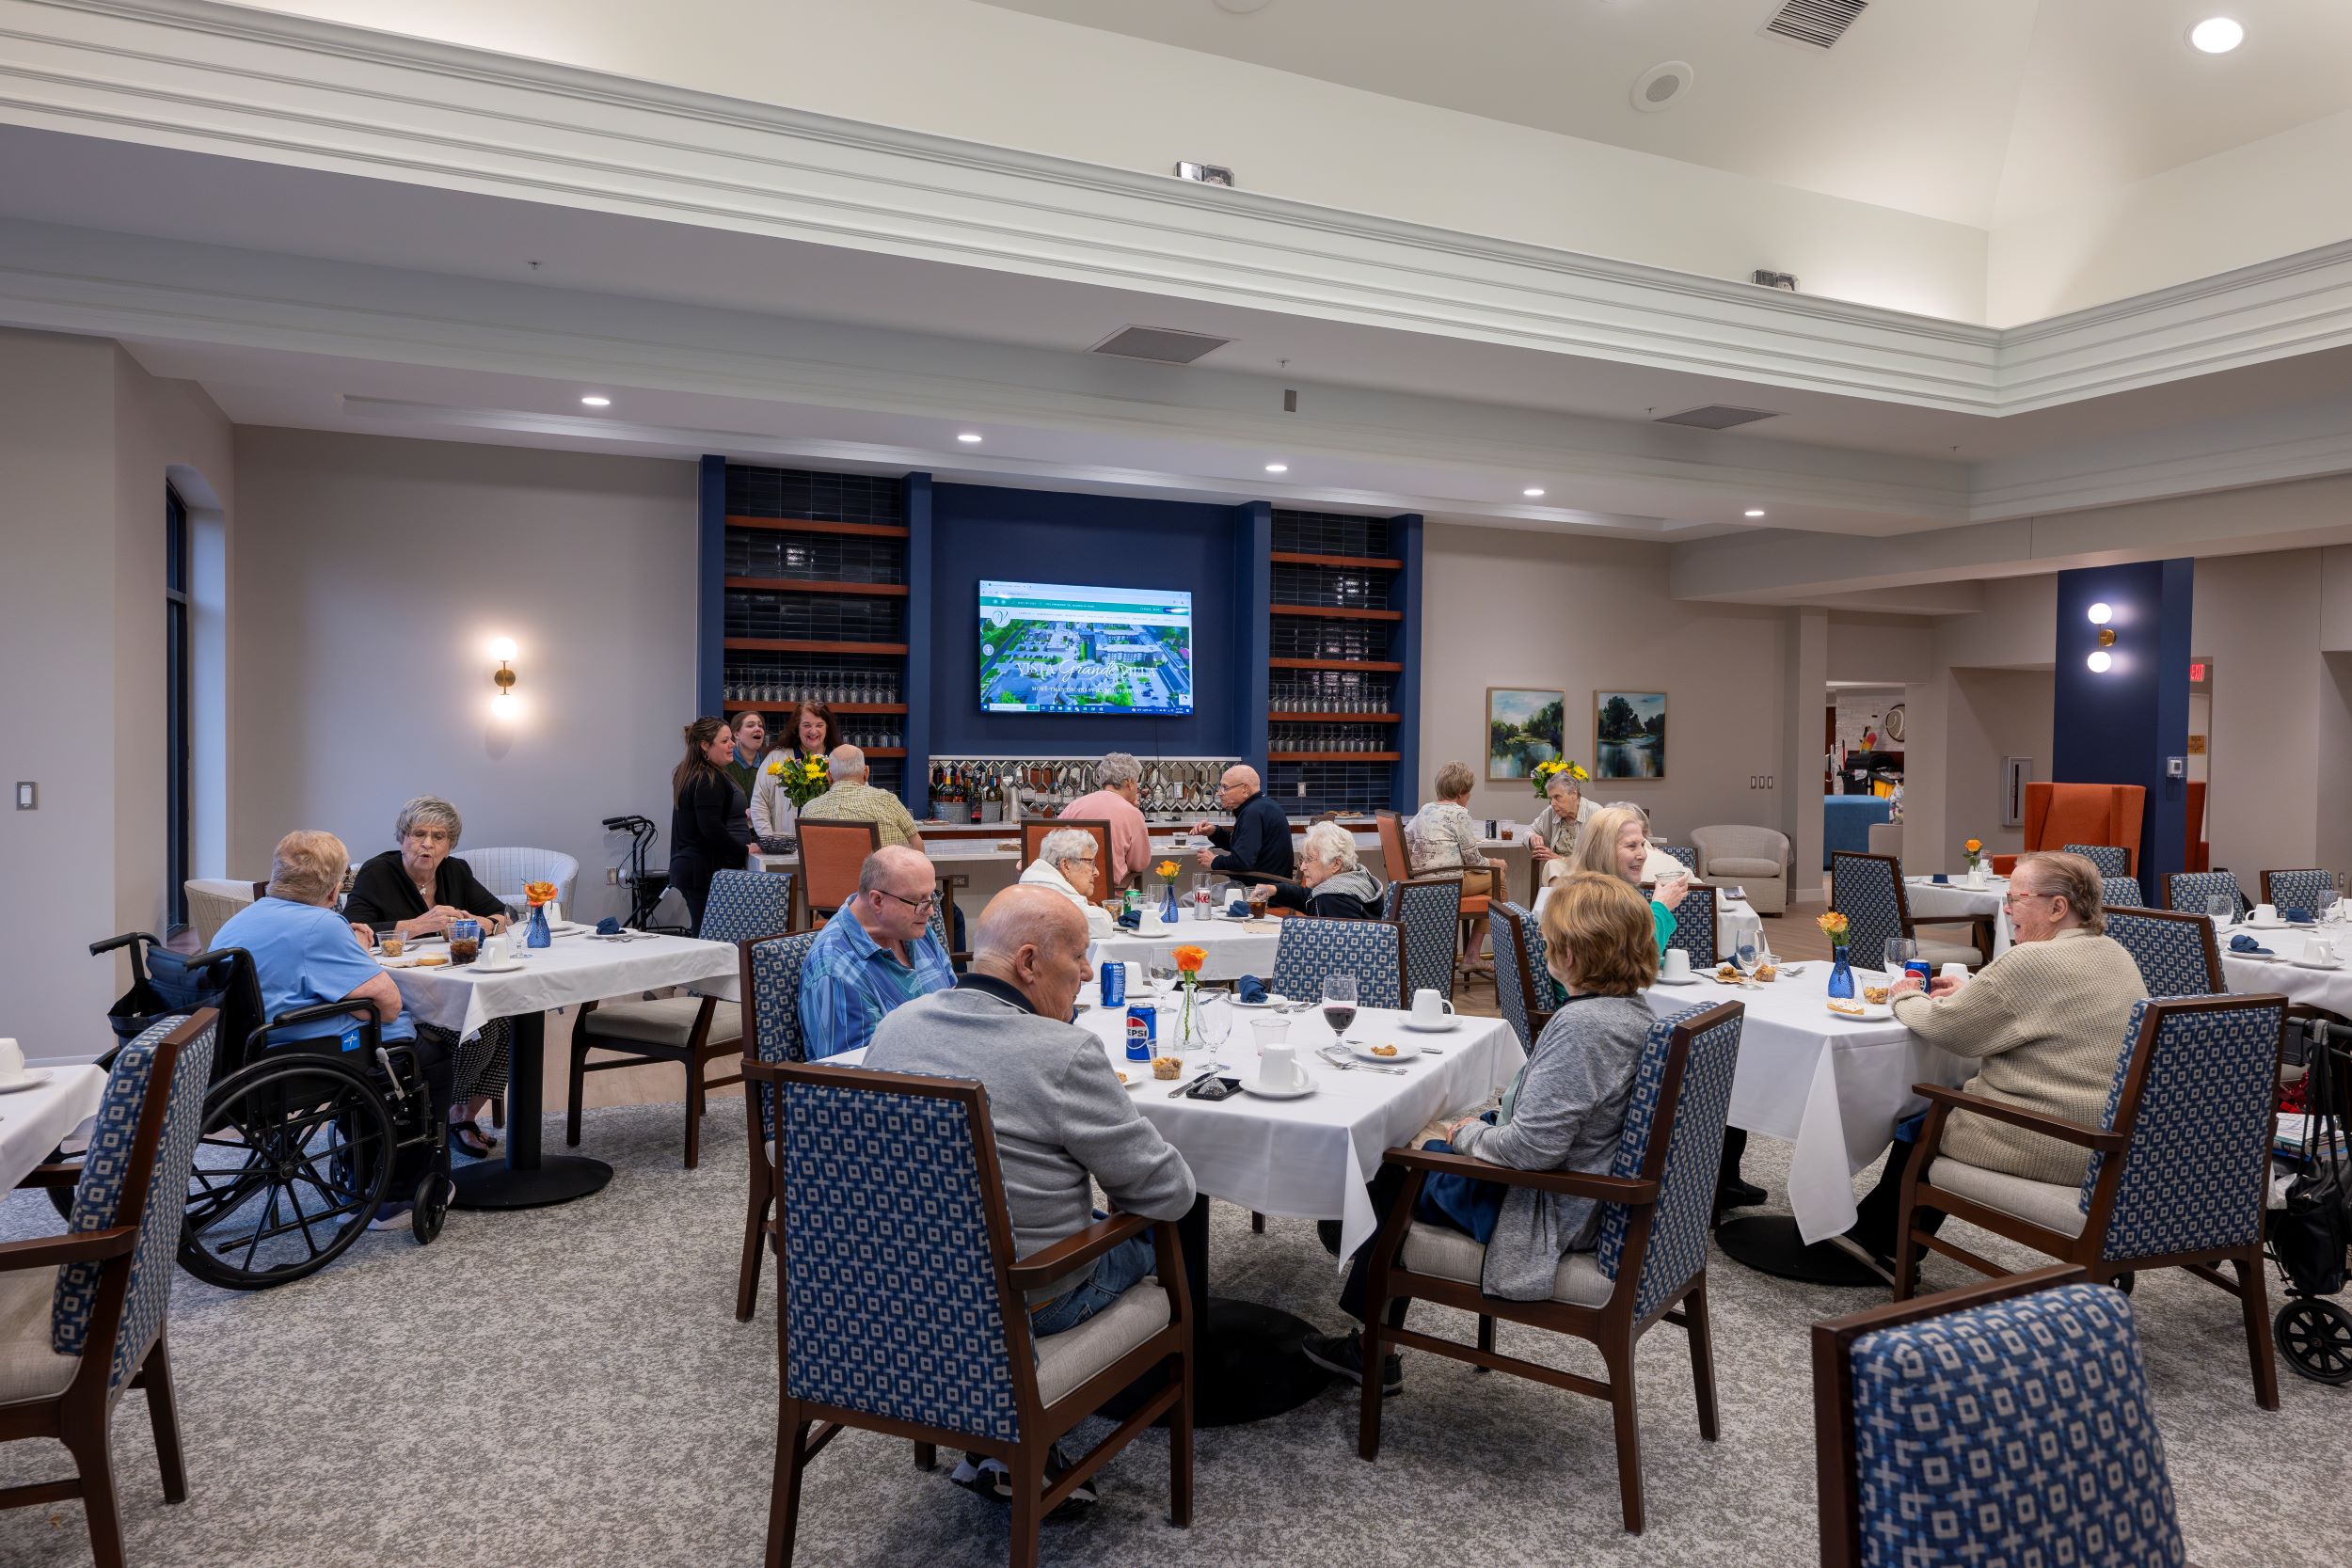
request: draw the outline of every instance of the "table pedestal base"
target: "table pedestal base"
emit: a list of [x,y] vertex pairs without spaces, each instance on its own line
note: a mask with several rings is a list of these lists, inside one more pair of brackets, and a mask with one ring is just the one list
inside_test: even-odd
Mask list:
[[1805,1244],[1793,1216],[1763,1215],[1728,1220],[1714,1229],[1715,1243],[1727,1256],[1749,1267],[1774,1276],[1834,1287],[1890,1289],[1887,1279],[1845,1250],[1827,1242]]
[[544,1014],[532,1012],[514,1017],[509,1050],[507,1136],[504,1160],[459,1166],[451,1173],[456,1191],[452,1207],[469,1210],[510,1210],[550,1206],[584,1197],[603,1189],[612,1178],[612,1166],[596,1160],[566,1156],[543,1156],[541,1150],[544,1055]]
[[1311,1323],[1279,1308],[1228,1298],[1211,1298],[1195,1346],[1195,1426],[1208,1428],[1245,1424],[1284,1414],[1316,1398],[1333,1380],[1332,1375],[1307,1359],[1299,1347],[1304,1338],[1316,1331]]

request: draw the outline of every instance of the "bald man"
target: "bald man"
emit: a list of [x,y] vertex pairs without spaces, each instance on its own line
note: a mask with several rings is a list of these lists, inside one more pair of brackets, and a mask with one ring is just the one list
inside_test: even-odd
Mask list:
[[870,766],[862,748],[845,743],[827,754],[828,788],[799,810],[798,816],[803,820],[871,821],[878,827],[878,843],[884,847],[904,846],[920,852],[926,847],[910,813],[897,795],[870,784]]
[[952,987],[955,979],[946,951],[929,926],[938,901],[936,870],[917,849],[900,846],[876,849],[862,864],[857,894],[833,916],[810,948],[803,967],[799,1004],[807,1057],[813,1060],[865,1047],[887,1014],[919,997]]
[[1218,827],[1205,821],[1194,825],[1192,832],[1208,837],[1211,847],[1200,848],[1197,857],[1200,866],[1246,880],[1294,879],[1295,863],[1289,821],[1282,810],[1262,792],[1260,777],[1253,768],[1238,764],[1222,774],[1216,794],[1221,808],[1234,815],[1232,828]]

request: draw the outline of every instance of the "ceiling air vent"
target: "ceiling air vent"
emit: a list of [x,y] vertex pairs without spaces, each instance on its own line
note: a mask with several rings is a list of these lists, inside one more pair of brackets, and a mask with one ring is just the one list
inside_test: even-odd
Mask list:
[[1658,419],[1654,422],[1706,430],[1720,431],[1779,417],[1778,411],[1768,411],[1724,405],[1706,405]]
[[1765,24],[1762,32],[1803,45],[1826,51],[1836,45],[1867,8],[1869,0],[1786,0]]
[[1185,331],[1141,326],[1126,326],[1092,347],[1091,353],[1171,364],[1188,364],[1227,344],[1232,340]]

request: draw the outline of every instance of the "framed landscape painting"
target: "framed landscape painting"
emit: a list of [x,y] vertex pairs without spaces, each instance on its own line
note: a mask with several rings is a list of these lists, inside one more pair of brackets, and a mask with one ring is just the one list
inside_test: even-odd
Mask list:
[[1502,688],[1486,689],[1486,713],[1488,731],[1486,778],[1492,782],[1528,779],[1537,764],[1562,756],[1565,727],[1565,692],[1561,690]]
[[1595,697],[1596,727],[1594,777],[1602,780],[1661,779],[1666,773],[1666,693],[1597,690]]

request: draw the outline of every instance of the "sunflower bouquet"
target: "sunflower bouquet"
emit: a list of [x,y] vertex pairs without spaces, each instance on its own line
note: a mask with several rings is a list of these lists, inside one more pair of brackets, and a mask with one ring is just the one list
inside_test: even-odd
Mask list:
[[771,755],[765,766],[764,773],[792,803],[797,812],[830,788],[829,768],[825,757],[816,756],[801,759],[780,752]]

